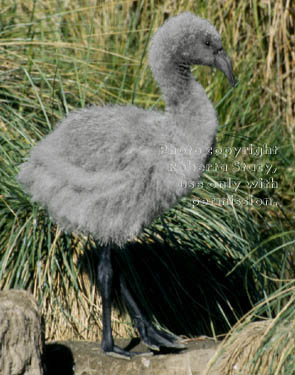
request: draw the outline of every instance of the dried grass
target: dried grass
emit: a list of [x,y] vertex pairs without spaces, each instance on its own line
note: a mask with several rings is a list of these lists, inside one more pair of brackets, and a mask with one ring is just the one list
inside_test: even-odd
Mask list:
[[[231,329],[208,365],[204,375],[214,374],[214,370],[223,375],[290,375],[294,374],[295,368],[295,329],[294,314],[295,288],[293,280],[290,287],[283,287],[279,292],[262,302],[251,311]],[[282,305],[280,312],[273,318],[252,322],[254,318],[259,318],[259,313],[264,310],[267,305],[270,310],[279,301]]]
[[[295,343],[294,324],[287,327],[283,325],[277,329],[276,334],[273,338],[273,346],[266,345],[266,338],[268,330],[272,329],[273,320],[269,320],[252,323],[240,331],[235,332],[230,338],[230,342],[222,345],[224,352],[220,361],[217,365],[218,371],[223,375],[242,375],[249,374],[253,375],[257,374],[262,375],[274,375],[285,374],[283,364],[286,356],[291,354],[295,355]],[[210,370],[204,374],[211,374]]]

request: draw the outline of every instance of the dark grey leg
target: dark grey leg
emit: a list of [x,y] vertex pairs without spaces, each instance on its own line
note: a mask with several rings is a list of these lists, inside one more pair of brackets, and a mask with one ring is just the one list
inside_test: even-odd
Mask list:
[[105,354],[118,358],[130,359],[131,353],[120,348],[114,345],[112,334],[111,321],[112,294],[113,288],[113,271],[111,259],[111,247],[107,246],[102,249],[98,266],[98,278],[101,294],[102,299],[103,321],[103,330],[101,346]]
[[[112,337],[111,318],[113,283],[113,271],[111,255],[111,246],[105,246],[101,252],[98,267],[98,280],[102,299],[103,321],[103,329],[101,346],[104,353],[117,358],[128,359],[136,355],[146,355],[149,353],[144,353],[130,352],[115,345]],[[158,350],[162,347],[174,349],[184,349],[185,347],[179,340],[177,336],[158,330],[149,322],[146,319],[142,313],[128,290],[124,277],[121,273],[119,276],[121,294],[126,304],[129,313],[134,323],[140,334],[141,339],[146,346],[153,350]]]
[[158,330],[145,318],[143,314],[138,307],[128,289],[124,276],[120,273],[120,288],[122,296],[126,304],[126,306],[135,326],[138,330],[141,337],[142,342],[149,348],[153,350],[160,350],[160,347],[164,347],[172,349],[182,349],[187,348],[180,341],[180,340],[177,336]]

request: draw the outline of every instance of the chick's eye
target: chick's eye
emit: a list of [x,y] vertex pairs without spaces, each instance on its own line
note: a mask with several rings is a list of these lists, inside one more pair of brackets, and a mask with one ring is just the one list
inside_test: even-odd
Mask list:
[[206,40],[205,43],[206,46],[210,46],[210,41],[208,40]]

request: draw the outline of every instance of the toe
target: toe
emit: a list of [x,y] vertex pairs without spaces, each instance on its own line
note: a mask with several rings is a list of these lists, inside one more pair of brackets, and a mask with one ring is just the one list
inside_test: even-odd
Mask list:
[[112,349],[110,350],[105,350],[104,352],[105,354],[114,358],[124,359],[126,360],[130,360],[131,356],[131,354],[130,352],[120,348],[120,347],[114,345]]
[[114,347],[110,350],[106,351],[103,352],[108,356],[110,356],[114,358],[129,360],[133,357],[138,356],[151,356],[154,354],[151,352],[130,352],[121,348],[117,346],[112,346]]
[[[185,349],[186,347],[180,340],[177,336],[158,330],[153,327],[149,327],[147,331],[147,335],[145,336],[148,336],[143,339],[144,344],[154,350],[156,350],[151,347],[154,346],[159,350],[161,346],[162,347],[181,350],[181,349]],[[151,346],[147,345],[147,343],[151,343],[153,345]]]

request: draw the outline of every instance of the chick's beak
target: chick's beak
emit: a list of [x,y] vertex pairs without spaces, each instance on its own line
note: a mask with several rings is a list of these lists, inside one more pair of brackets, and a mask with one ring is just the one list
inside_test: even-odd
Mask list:
[[223,49],[222,49],[218,51],[215,56],[215,67],[222,71],[226,76],[230,82],[233,87],[235,86],[237,82],[236,81],[234,77],[233,70],[230,58],[228,56]]

